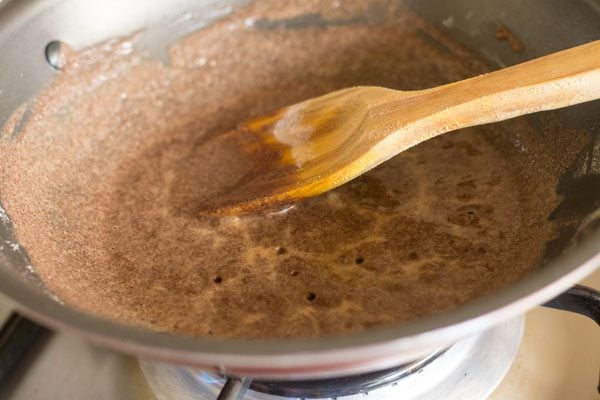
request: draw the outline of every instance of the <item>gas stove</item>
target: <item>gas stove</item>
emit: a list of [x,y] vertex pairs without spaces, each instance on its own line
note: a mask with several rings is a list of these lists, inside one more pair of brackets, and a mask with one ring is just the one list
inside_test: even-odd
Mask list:
[[[564,399],[583,400],[600,399],[597,386],[600,363],[600,331],[593,321],[579,315],[550,309],[538,308],[521,318],[504,323],[477,335],[461,340],[449,348],[441,349],[419,360],[384,371],[348,377],[340,377],[319,381],[276,382],[229,379],[229,393],[221,395],[223,399],[235,399],[236,389],[248,384],[243,400],[326,399],[348,400],[413,399],[537,399],[553,400]],[[42,333],[31,350],[0,387],[0,398],[12,400],[61,399],[102,399],[215,400],[228,380],[219,374],[133,358],[96,347],[69,333]],[[0,298],[0,317],[6,319],[14,306],[6,300]],[[583,283],[593,287],[600,288],[600,270]]]

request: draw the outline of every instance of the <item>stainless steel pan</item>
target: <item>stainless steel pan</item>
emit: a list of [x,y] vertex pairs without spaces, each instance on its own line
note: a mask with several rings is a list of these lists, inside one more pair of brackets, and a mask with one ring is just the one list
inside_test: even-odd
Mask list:
[[[475,301],[445,314],[390,328],[376,329],[348,337],[307,340],[248,341],[186,338],[128,327],[83,313],[54,300],[27,272],[28,258],[20,247],[7,245],[13,240],[10,220],[0,209],[0,242],[5,244],[0,252],[0,290],[30,317],[54,328],[75,331],[99,343],[125,352],[234,374],[276,378],[328,376],[379,369],[408,361],[451,343],[460,338],[522,314],[531,308],[552,299],[600,266],[600,103],[596,101],[560,112],[566,125],[591,132],[594,138],[570,171],[562,177],[558,190],[565,198],[557,212],[571,213],[573,223],[550,248],[551,261],[524,279],[497,294]],[[108,38],[147,28],[143,39],[150,50],[159,58],[169,41],[222,17],[245,1],[177,0],[106,0],[101,2],[85,0],[0,0],[0,126],[18,106],[36,93],[56,73],[46,60],[53,57],[50,41],[61,40],[78,49]],[[498,0],[484,2],[473,0],[415,0],[407,2],[414,10],[496,64],[505,66],[571,46],[600,38],[600,2],[596,0],[529,0],[525,2]],[[526,44],[525,52],[516,53],[493,36],[498,22],[508,25]],[[194,16],[182,22],[177,17],[187,12]],[[550,141],[560,132],[549,132],[544,139]]]

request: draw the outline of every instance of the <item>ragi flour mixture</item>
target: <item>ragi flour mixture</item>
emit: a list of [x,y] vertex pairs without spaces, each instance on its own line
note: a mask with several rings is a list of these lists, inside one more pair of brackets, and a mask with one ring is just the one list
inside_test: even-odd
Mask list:
[[[246,7],[170,46],[168,64],[131,51],[131,39],[116,39],[68,55],[66,66],[32,104],[31,115],[18,135],[0,138],[0,197],[43,284],[64,302],[87,311],[138,326],[188,335],[253,338],[318,336],[349,333],[442,313],[510,284],[541,264],[546,243],[556,237],[557,229],[547,218],[559,200],[543,169],[552,163],[543,143],[524,119],[464,130],[423,143],[336,190],[282,209],[246,216],[210,217],[197,213],[202,199],[243,175],[249,167],[211,138],[252,116],[345,87],[357,85],[376,85],[406,90],[430,87],[484,73],[490,67],[468,50],[455,43],[395,1],[354,1],[260,2]],[[576,144],[565,142],[565,153]]]

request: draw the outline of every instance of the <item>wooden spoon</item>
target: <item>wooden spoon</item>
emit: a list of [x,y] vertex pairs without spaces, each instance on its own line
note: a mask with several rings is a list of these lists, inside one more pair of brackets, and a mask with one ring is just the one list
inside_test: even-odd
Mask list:
[[465,127],[500,121],[531,113],[564,107],[600,98],[600,41],[595,41],[514,66],[469,79],[426,90],[400,91],[378,87],[356,87],[345,89],[283,108],[271,114],[252,119],[239,125],[238,129],[224,134],[227,142],[253,161],[253,166],[248,174],[236,184],[201,206],[201,213],[222,214],[245,213],[256,209],[289,203],[333,189],[358,176],[403,151],[433,137]]

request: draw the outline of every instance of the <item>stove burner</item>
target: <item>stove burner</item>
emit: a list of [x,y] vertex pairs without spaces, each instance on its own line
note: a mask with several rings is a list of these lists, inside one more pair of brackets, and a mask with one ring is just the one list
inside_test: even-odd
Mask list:
[[330,379],[315,380],[283,381],[276,382],[270,381],[253,381],[249,389],[262,393],[285,397],[295,397],[312,399],[342,397],[360,394],[366,395],[371,391],[390,385],[394,386],[403,378],[420,370],[443,354],[448,349],[442,349],[414,362],[380,371]]
[[480,400],[488,397],[505,375],[516,355],[523,332],[525,318],[521,317],[501,324],[481,333],[462,339],[445,350],[439,351],[417,361],[394,368],[381,371],[334,379],[277,381],[257,380],[251,383],[247,391],[250,378],[225,377],[217,373],[198,370],[188,367],[140,360],[140,366],[158,400],[234,400],[311,400],[315,399],[358,400],[420,400],[431,399],[460,400]]

